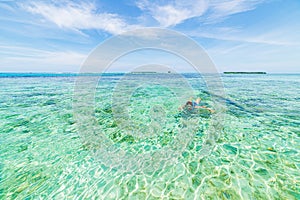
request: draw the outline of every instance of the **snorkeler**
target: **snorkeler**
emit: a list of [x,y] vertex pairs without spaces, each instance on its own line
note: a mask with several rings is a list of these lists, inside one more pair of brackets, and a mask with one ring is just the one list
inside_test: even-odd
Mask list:
[[195,101],[191,100],[192,101],[187,101],[186,104],[180,107],[179,106],[179,110],[183,110],[185,108],[189,110],[192,110],[196,108],[196,109],[201,108],[205,109],[211,112],[212,113],[215,111],[211,109],[206,107],[207,106],[200,106],[201,99],[199,96]]

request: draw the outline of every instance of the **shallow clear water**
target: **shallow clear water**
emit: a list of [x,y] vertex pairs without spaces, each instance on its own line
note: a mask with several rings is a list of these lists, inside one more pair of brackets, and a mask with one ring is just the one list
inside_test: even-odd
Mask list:
[[[198,113],[182,113],[177,109],[180,105],[174,92],[161,84],[171,80],[160,80],[159,84],[148,84],[137,87],[131,94],[128,101],[122,101],[122,96],[136,79],[129,80],[128,82],[120,81],[121,75],[106,76],[99,83],[96,91],[94,120],[95,130],[94,143],[90,143],[82,132],[89,134],[90,128],[79,127],[74,115],[72,104],[76,77],[72,76],[44,77],[40,76],[36,77],[0,77],[0,199],[34,199],[38,198],[71,199],[93,198],[108,199],[260,199],[300,199],[300,113],[300,75],[227,75],[222,77],[226,96],[217,98],[222,100],[226,106],[219,137],[216,143],[211,144],[211,150],[206,157],[198,157],[204,142],[211,129],[211,122],[217,118],[218,112],[211,114],[205,111]],[[196,96],[201,96],[204,104],[214,109],[215,105],[202,80],[196,76],[185,76],[193,88]],[[112,100],[125,104],[129,118],[115,118]],[[115,153],[104,155],[101,137],[97,136],[97,131],[103,133],[113,150],[123,150]],[[187,141],[178,136],[181,132],[190,135]],[[114,89],[119,83],[123,83],[119,94]],[[176,141],[181,138],[181,149],[177,149]],[[164,162],[155,162],[160,156]],[[103,159],[110,159],[110,165]],[[116,161],[124,166],[114,165]],[[168,151],[177,153],[168,155]],[[189,123],[193,128],[187,129]],[[123,157],[112,157],[119,154]],[[177,83],[175,78],[171,82]],[[143,158],[144,154],[150,157]]]

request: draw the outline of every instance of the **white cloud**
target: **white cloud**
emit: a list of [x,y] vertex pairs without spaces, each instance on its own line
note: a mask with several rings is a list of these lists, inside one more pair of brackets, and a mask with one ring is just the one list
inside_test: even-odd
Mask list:
[[149,13],[161,26],[166,27],[174,26],[179,24],[189,19],[197,17],[201,17],[202,21],[209,23],[218,22],[233,14],[247,11],[255,9],[258,4],[264,2],[264,0],[214,0],[210,1],[206,0],[189,0],[185,1],[175,0],[168,1],[168,3],[162,3],[159,1],[142,0],[137,3],[137,5],[140,9]]
[[28,4],[22,4],[22,8],[32,13],[42,15],[46,19],[54,23],[58,26],[62,28],[66,28],[79,30],[86,29],[96,29],[103,30],[110,33],[115,34],[121,33],[131,27],[125,21],[116,14],[108,13],[97,13],[95,5],[89,3],[85,3],[77,4],[69,2],[64,2],[64,4],[54,4],[39,2],[33,2]]

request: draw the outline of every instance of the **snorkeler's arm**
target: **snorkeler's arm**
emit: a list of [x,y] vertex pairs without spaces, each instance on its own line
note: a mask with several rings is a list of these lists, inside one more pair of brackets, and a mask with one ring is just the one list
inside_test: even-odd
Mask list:
[[211,112],[211,113],[215,112],[215,111],[211,109],[206,107],[207,106],[195,106],[195,108],[203,108]]
[[215,111],[209,108],[205,108],[212,113],[216,112]]
[[208,107],[204,106],[196,106],[193,108],[205,108],[206,109]]

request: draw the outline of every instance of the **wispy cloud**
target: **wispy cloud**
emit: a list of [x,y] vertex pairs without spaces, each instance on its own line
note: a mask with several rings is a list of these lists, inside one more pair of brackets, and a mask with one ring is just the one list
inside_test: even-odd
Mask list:
[[248,43],[268,45],[285,46],[300,46],[299,40],[300,38],[296,33],[288,33],[292,28],[287,29],[287,30],[281,27],[280,28],[270,29],[270,30],[255,34],[250,34],[245,31],[238,28],[222,27],[215,27],[208,30],[203,29],[201,30],[186,31],[186,34],[193,37],[213,39],[223,41],[242,43]]
[[216,46],[207,50],[209,54],[220,71],[240,71],[240,70],[276,72],[281,73],[299,73],[299,62],[298,57],[300,46],[282,46],[279,48],[271,48],[267,45],[259,45],[251,43],[243,44],[234,47],[230,46]]
[[155,20],[159,22],[160,25],[164,27],[168,27],[173,26],[179,24],[188,19],[191,18],[203,15],[206,11],[208,8],[208,2],[205,0],[194,0],[180,1],[174,0],[164,4],[159,3],[162,1],[154,1],[142,0],[137,3],[137,5],[140,9],[149,13]]
[[300,45],[299,43],[295,43],[291,41],[286,41],[275,39],[274,40],[270,39],[269,39],[263,35],[258,36],[254,36],[250,37],[244,36],[243,37],[236,35],[232,36],[215,34],[209,33],[189,33],[190,35],[191,36],[203,38],[206,38],[219,40],[236,42],[251,43],[263,44],[270,45],[289,46],[298,46]]
[[251,0],[253,1],[245,0],[214,0],[210,1],[206,0],[189,0],[185,1],[175,0],[168,1],[167,3],[161,3],[162,1],[141,0],[136,4],[140,9],[146,12],[158,22],[161,26],[165,27],[169,27],[174,26],[180,24],[186,20],[197,17],[200,17],[203,22],[209,23],[213,23],[221,21],[225,19],[230,15],[247,11],[255,9],[258,4],[264,2],[263,0]]
[[221,21],[225,19],[229,16],[235,14],[244,12],[249,11],[254,9],[260,4],[266,1],[264,0],[212,0],[210,4],[210,13],[207,17],[206,20],[208,22],[216,22]]
[[0,58],[1,60],[0,71],[12,71],[16,70],[25,71],[21,69],[30,69],[33,71],[78,71],[80,66],[87,56],[86,54],[80,53],[73,51],[51,51],[19,46],[10,46],[0,45]]
[[58,4],[39,2],[33,2],[31,3],[25,3],[21,4],[21,7],[30,12],[34,14],[38,14],[43,16],[44,18],[62,28],[74,29],[76,30],[93,29],[97,29],[114,34],[117,34],[124,31],[131,27],[121,17],[116,14],[108,13],[104,12],[100,13],[97,13],[95,5],[91,3],[81,3],[63,2],[63,4]]
[[[142,16],[149,16],[153,19],[158,22],[161,27],[170,27],[178,25],[191,18],[198,18],[205,23],[213,23],[221,21],[233,14],[239,13],[255,9],[258,4],[264,2],[264,0],[214,0],[210,1],[206,0],[187,0],[183,2],[179,0],[161,1],[156,0],[152,1],[148,0],[141,0],[136,3],[136,6],[143,11]],[[51,1],[47,3],[41,1],[33,2],[27,2],[20,4],[22,8],[31,13],[41,15],[47,20],[62,28],[66,28],[75,30],[96,29],[104,31],[113,34],[117,34],[136,27],[141,27],[141,25],[135,24],[131,24],[125,21],[125,18],[117,14],[106,12],[97,12],[96,6],[92,3],[77,3],[67,0],[60,3],[55,3]],[[144,24],[144,26],[153,26],[153,24]]]

